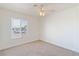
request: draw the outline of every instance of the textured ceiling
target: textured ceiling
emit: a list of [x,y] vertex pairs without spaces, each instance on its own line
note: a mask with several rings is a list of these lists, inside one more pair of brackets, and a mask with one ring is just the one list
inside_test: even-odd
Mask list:
[[39,16],[39,9],[40,11],[39,6],[33,6],[36,5],[42,5],[40,4],[44,5],[45,12],[47,12],[47,13],[59,11],[67,8],[79,5],[79,4],[69,3],[34,3],[36,4],[32,3],[0,3],[0,8],[2,8],[10,10],[19,12],[24,13],[28,15],[35,16]]

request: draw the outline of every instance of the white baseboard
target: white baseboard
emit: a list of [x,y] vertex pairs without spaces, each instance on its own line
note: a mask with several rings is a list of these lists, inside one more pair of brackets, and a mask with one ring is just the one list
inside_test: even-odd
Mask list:
[[58,44],[49,40],[43,40],[41,41],[47,42],[51,44],[53,44],[62,48],[73,51],[74,52],[79,53],[79,51],[78,50],[70,49],[60,45],[61,44]]
[[4,50],[15,47],[21,45],[29,43],[37,40],[38,39],[34,40],[31,40],[27,42],[23,42],[19,44],[14,45],[1,48],[0,47],[0,51]]

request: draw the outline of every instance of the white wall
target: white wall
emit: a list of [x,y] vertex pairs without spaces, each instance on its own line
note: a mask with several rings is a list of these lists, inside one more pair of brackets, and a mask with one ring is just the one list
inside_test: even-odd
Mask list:
[[[39,22],[37,18],[23,14],[15,12],[2,9],[0,9],[0,50],[10,47],[14,46],[25,43],[37,40],[39,39],[39,23],[37,22]],[[10,26],[9,28],[10,21],[11,19],[9,18],[14,17],[22,18],[26,19],[28,23],[27,32],[26,33],[22,38],[18,39],[11,39],[10,30]]]
[[49,16],[48,15],[45,19],[44,17],[41,21],[42,23],[41,27],[42,27],[41,31],[42,30],[41,34],[41,38],[39,39],[41,39],[48,42],[59,46],[62,47],[69,49],[74,51],[79,52],[79,6],[76,6],[76,7],[65,9],[65,10],[53,13]]

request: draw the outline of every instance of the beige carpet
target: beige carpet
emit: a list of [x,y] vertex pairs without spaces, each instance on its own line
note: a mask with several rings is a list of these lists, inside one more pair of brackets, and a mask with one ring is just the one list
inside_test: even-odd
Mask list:
[[0,52],[0,55],[5,56],[79,56],[79,54],[75,52],[62,48],[59,47],[52,44],[47,43],[42,41],[37,41],[29,43],[22,45],[18,46],[4,50]]

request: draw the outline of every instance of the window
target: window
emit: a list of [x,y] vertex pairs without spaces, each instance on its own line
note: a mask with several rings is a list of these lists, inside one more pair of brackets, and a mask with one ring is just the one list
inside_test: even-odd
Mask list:
[[23,19],[11,18],[11,34],[13,35],[11,35],[13,39],[16,38],[21,38],[22,36],[22,34],[26,33],[27,27],[27,21]]

